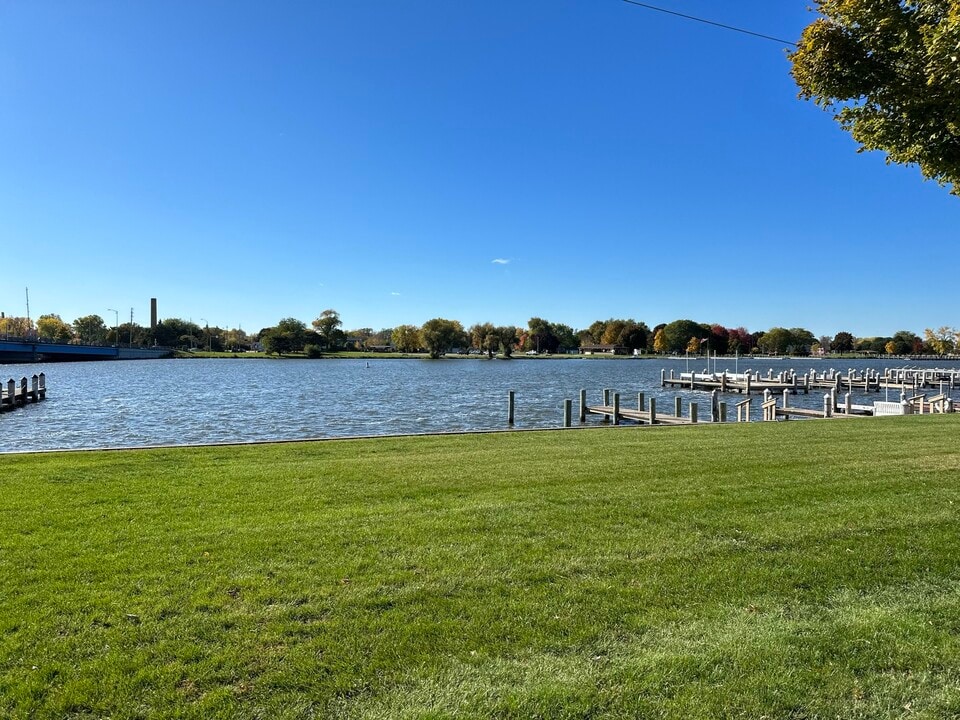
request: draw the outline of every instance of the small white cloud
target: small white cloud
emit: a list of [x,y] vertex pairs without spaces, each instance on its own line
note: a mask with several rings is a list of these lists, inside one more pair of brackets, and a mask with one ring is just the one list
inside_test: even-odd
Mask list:
[[401,296],[401,293],[397,292],[391,292],[391,295],[394,296]]
[[497,258],[492,261],[492,264],[505,265],[510,263],[510,259]]

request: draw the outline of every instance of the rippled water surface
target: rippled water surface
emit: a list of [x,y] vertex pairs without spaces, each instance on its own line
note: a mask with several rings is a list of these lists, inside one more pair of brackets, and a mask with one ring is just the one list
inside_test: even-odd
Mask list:
[[[0,366],[0,380],[46,372],[47,400],[0,415],[0,451],[206,443],[415,433],[506,428],[508,390],[516,392],[516,428],[560,427],[564,398],[574,400],[574,416],[580,387],[588,390],[588,402],[598,403],[604,387],[621,393],[623,407],[635,406],[637,392],[656,398],[663,409],[676,395],[706,405],[708,394],[660,388],[660,370],[705,370],[705,361],[572,358],[547,360],[413,359],[339,360],[172,360],[37,364]],[[718,370],[781,370],[794,368],[798,371],[899,366],[896,362],[729,359],[718,360]],[[791,399],[791,404],[822,408],[822,390]],[[855,402],[871,402],[885,397],[874,394],[855,397]],[[743,397],[732,394],[725,398],[731,407]],[[941,362],[926,365],[959,368],[960,364]],[[759,402],[754,403],[754,416],[759,418]]]

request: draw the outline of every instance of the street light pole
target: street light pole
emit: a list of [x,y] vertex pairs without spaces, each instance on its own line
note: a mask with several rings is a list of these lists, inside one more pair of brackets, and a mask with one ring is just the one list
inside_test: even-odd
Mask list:
[[119,349],[119,324],[118,317],[119,319],[119,314],[117,310],[108,308],[107,311],[109,312],[111,311],[115,313],[115,344]]

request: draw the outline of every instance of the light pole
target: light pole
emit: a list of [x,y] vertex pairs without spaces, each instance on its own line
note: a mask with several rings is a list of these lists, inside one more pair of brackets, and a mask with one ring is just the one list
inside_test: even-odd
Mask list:
[[111,313],[111,311],[115,313],[115,344],[119,349],[119,324],[118,317],[119,319],[119,314],[117,310],[108,308],[107,311]]

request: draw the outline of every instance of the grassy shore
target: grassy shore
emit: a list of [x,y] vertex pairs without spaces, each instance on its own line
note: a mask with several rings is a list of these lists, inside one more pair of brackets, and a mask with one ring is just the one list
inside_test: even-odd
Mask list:
[[960,715],[960,416],[930,416],[853,421],[767,423],[668,429],[623,428],[208,448],[0,456],[0,716],[17,718],[144,717],[217,718],[635,718],[939,718]]

